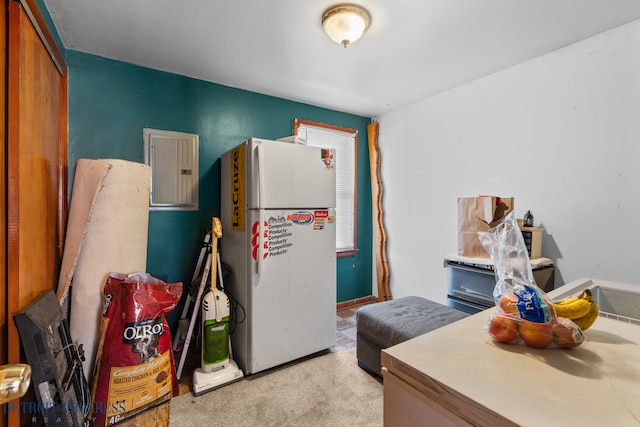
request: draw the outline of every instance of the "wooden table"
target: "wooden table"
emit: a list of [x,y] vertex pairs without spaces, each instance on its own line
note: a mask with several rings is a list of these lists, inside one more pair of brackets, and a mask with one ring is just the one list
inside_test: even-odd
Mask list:
[[489,309],[383,351],[382,358],[384,381],[384,426],[437,425],[516,426],[640,426],[640,326],[600,317],[585,334],[587,340],[579,347],[572,349],[536,349],[521,345],[493,343],[483,329],[493,309]]

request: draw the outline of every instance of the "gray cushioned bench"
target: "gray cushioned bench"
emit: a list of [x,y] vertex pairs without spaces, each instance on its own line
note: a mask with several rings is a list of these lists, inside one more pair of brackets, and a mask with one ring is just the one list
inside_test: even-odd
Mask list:
[[359,309],[356,313],[357,343],[357,352],[358,365],[370,373],[381,375],[381,350],[400,343],[441,327],[468,316],[468,314],[435,302],[416,296],[410,296],[393,300],[367,305]]

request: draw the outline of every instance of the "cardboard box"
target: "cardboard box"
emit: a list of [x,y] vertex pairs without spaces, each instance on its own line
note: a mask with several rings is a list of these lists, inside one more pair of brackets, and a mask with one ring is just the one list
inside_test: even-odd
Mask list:
[[542,234],[543,228],[539,227],[525,227],[521,226],[520,229],[521,229],[525,244],[528,252],[529,258],[533,259],[542,257],[541,250]]

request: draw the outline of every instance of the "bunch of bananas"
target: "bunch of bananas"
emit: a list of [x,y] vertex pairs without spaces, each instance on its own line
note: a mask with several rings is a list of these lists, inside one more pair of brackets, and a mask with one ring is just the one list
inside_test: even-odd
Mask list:
[[564,299],[553,303],[554,308],[558,317],[562,317],[570,319],[583,331],[591,327],[597,318],[599,313],[597,305],[594,301],[590,289],[585,289],[580,295]]

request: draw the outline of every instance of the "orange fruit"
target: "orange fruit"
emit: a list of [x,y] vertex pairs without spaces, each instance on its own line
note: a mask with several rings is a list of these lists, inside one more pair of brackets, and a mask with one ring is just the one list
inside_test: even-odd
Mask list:
[[496,341],[504,343],[510,343],[514,341],[518,333],[518,328],[515,320],[506,315],[496,314],[491,317],[487,331],[490,337]]
[[546,323],[545,324],[526,321],[521,321],[518,326],[518,332],[528,346],[539,348],[545,348],[552,344],[553,342],[552,324]]
[[571,348],[579,346],[584,340],[584,335],[580,328],[575,323],[569,319],[561,317],[558,317],[554,323],[553,323],[551,328],[553,336],[553,343],[557,346],[563,348]]
[[498,308],[504,313],[512,315],[519,317],[519,312],[517,304],[518,302],[518,297],[513,292],[509,291],[504,293],[499,299],[498,304]]

